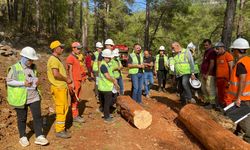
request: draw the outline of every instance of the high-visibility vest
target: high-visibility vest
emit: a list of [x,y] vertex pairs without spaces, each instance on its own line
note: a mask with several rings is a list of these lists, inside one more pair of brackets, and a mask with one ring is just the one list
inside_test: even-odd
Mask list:
[[191,74],[190,63],[189,65],[188,58],[188,50],[184,49],[182,49],[182,50],[179,54],[175,55],[174,59],[175,63],[175,69],[176,75],[180,75]]
[[98,71],[98,61],[99,53],[100,52],[96,51],[94,53],[95,58],[92,69],[94,70],[92,71]]
[[[159,65],[159,59],[160,55],[158,55],[160,54],[156,55],[155,66],[155,70],[158,71]],[[164,65],[165,69],[167,69],[168,61],[167,57],[168,56],[164,55]]]
[[196,74],[200,73],[199,66],[199,65],[195,60],[194,63],[194,73]]
[[[138,61],[136,54],[134,52],[130,54],[130,56],[132,59],[132,64],[134,65],[135,64],[139,64]],[[139,68],[130,68],[129,70],[129,74],[137,74],[139,70]],[[140,64],[143,64],[143,57],[141,53],[140,56]]]
[[[174,59],[175,58],[171,57],[168,59],[169,64],[170,69],[171,68],[171,66],[174,66],[174,62],[175,64]],[[174,75],[174,71],[171,70],[171,69],[169,70],[169,74]]]
[[[7,100],[10,105],[14,107],[22,107],[26,104],[27,98],[27,90],[25,86],[18,87],[14,86],[7,85]],[[10,67],[9,69],[12,69],[14,78],[15,80],[25,82],[26,80],[25,74],[20,62],[18,62]],[[36,69],[33,70],[36,77],[37,73]]]
[[113,71],[114,78],[116,78],[116,79],[120,77],[121,73],[119,70],[115,70],[114,72],[114,69],[119,67],[120,65],[121,67],[121,63],[119,59],[117,61],[113,59],[108,63],[111,68]]
[[245,81],[244,80],[245,84],[246,84],[242,94],[240,97],[240,99],[244,101],[246,100],[250,100],[250,57],[246,56],[245,56],[238,61],[233,68],[232,73],[230,77],[230,85],[228,91],[228,98],[232,100],[234,100],[238,97],[237,96],[239,85],[239,81],[240,83],[239,77],[236,76],[237,66],[240,63],[242,63],[245,67],[247,71],[247,73]]
[[[106,78],[104,74],[100,71],[99,71],[98,86],[98,90],[101,91],[112,91],[114,86],[113,82],[112,82],[107,79]],[[103,60],[102,59],[101,66],[104,65],[107,67],[109,75],[112,77],[113,77],[113,72],[111,67]]]

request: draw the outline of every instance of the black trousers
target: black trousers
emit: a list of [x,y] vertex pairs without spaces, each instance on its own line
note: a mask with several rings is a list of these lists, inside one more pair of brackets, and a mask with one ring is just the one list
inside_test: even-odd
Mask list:
[[24,136],[26,136],[26,128],[27,116],[28,108],[29,106],[32,114],[33,120],[33,126],[35,133],[36,137],[37,137],[43,134],[42,131],[42,125],[41,108],[41,103],[42,102],[39,101],[35,102],[27,105],[26,104],[24,108],[15,108],[17,115],[17,119],[18,127],[20,138]]
[[160,87],[165,88],[166,82],[167,71],[165,70],[158,70],[157,73],[158,83],[158,87],[160,88],[162,88]]
[[110,117],[110,108],[113,104],[114,102],[113,95],[112,91],[104,91],[106,92],[102,91],[99,91],[99,97],[101,104],[101,108],[103,108],[104,114],[104,119],[106,119]]

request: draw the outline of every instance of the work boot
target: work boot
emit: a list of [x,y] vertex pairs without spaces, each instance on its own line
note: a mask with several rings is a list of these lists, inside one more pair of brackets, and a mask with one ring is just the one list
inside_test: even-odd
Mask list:
[[60,131],[62,132],[57,132],[56,135],[56,137],[65,138],[63,139],[71,138],[70,134],[66,131]]
[[78,116],[74,118],[73,117],[73,122],[84,123],[85,122],[83,118],[79,116]]

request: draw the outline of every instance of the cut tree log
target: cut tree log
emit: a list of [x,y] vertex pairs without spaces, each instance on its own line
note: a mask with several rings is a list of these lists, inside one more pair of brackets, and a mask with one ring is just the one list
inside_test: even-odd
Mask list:
[[118,112],[121,112],[119,113],[136,127],[139,129],[145,129],[151,125],[152,121],[152,116],[148,111],[144,110],[142,106],[141,106],[137,103],[130,97],[128,96],[118,96],[116,104],[117,104]]
[[180,110],[179,115],[178,117],[181,121],[194,136],[208,149],[214,150],[215,149],[225,150],[226,149],[232,149],[249,150],[250,148],[250,144],[249,144],[238,137],[228,130],[223,128],[223,127],[214,121],[204,109],[192,104],[188,104]]

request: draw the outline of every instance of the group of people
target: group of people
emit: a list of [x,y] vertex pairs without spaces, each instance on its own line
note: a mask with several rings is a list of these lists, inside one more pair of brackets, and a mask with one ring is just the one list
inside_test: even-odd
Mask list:
[[[154,83],[154,74],[157,75],[159,92],[166,92],[167,73],[170,75],[171,81],[176,80],[177,84],[171,84],[177,87],[177,90],[180,95],[180,101],[183,105],[196,102],[193,98],[193,93],[192,82],[196,81],[200,79],[201,83],[197,88],[201,87],[205,103],[205,108],[212,109],[210,108],[225,107],[234,101],[239,108],[242,104],[250,106],[250,57],[247,56],[247,51],[250,47],[248,41],[242,38],[238,38],[233,43],[231,47],[233,55],[228,51],[222,42],[218,42],[213,47],[210,39],[205,39],[203,43],[205,50],[203,59],[200,68],[195,59],[195,47],[191,42],[185,49],[177,42],[171,43],[171,57],[169,57],[164,46],[160,46],[157,54],[154,58],[150,52],[146,50],[142,52],[140,44],[136,43],[134,44],[132,53],[129,54],[128,65],[130,75],[132,83],[131,96],[138,104],[142,104],[142,100],[143,88],[146,98],[150,97],[150,91],[151,87]],[[79,100],[82,83],[86,80],[86,73],[83,65],[82,46],[78,41],[71,44],[72,51],[66,59],[66,66],[64,66],[59,56],[63,53],[64,45],[59,41],[53,41],[50,45],[52,54],[48,60],[47,65],[47,73],[48,79],[51,84],[51,92],[55,105],[56,116],[55,125],[56,136],[62,138],[70,138],[71,136],[65,128],[66,116],[70,107],[71,107],[73,122],[79,123],[83,123],[84,119],[79,113]],[[20,138],[19,143],[24,147],[30,144],[25,132],[26,128],[28,106],[32,113],[36,138],[35,143],[46,146],[49,142],[43,134],[42,126],[41,107],[41,97],[38,89],[39,83],[36,66],[33,62],[39,59],[35,50],[31,47],[24,47],[20,53],[21,57],[20,61],[10,67],[8,71],[7,82],[8,101],[10,105],[14,107],[17,113],[18,127]],[[104,117],[104,122],[111,122],[114,120],[111,114],[111,111],[116,101],[117,95],[124,95],[124,85],[122,75],[122,71],[123,67],[119,58],[119,49],[113,48],[115,44],[112,39],[107,39],[103,46],[101,42],[97,42],[91,65],[95,80],[95,84],[94,89],[96,98],[100,104],[99,111],[103,112]],[[250,131],[249,127],[250,121],[250,116],[249,116],[237,125],[245,132],[244,139],[249,142],[250,138]],[[71,100],[68,99],[68,93],[70,92]]]

